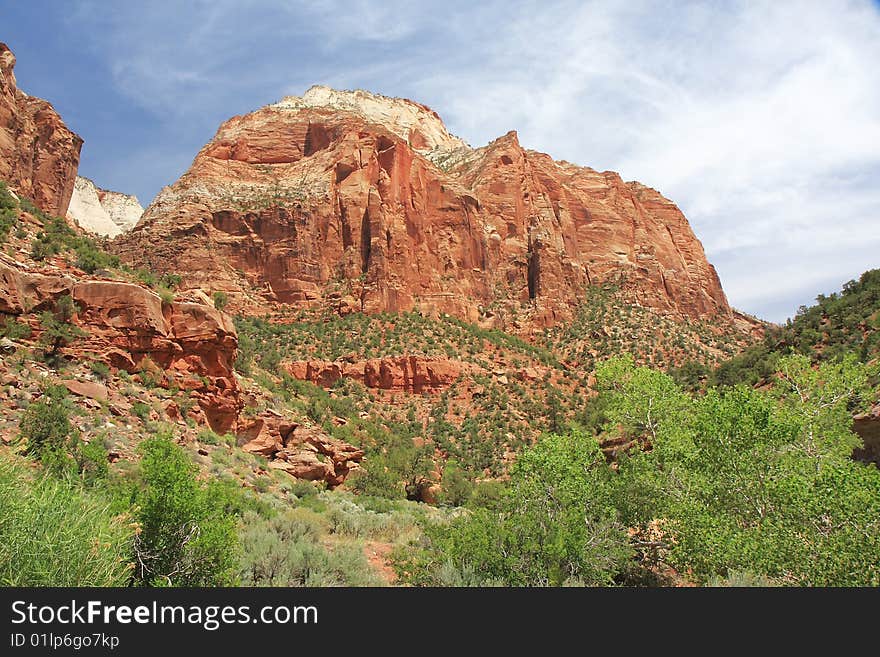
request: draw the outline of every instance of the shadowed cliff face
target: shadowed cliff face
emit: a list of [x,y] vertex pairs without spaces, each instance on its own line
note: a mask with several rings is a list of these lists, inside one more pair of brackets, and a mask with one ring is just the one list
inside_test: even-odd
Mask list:
[[48,214],[64,216],[72,195],[83,140],[67,128],[49,102],[28,95],[18,89],[14,73],[15,57],[5,44],[0,43],[0,180],[4,180],[20,195],[32,199],[37,206]]
[[578,167],[522,148],[514,132],[476,150],[450,135],[434,112],[410,101],[316,87],[305,94],[227,121],[178,182],[160,192],[135,231],[117,241],[116,251],[130,263],[183,274],[187,283],[228,292],[234,311],[264,313],[278,303],[305,306],[327,304],[343,312],[422,311],[511,326],[549,326],[570,317],[586,286],[611,281],[619,282],[630,301],[690,318],[731,315],[717,276],[680,210],[656,191],[639,184],[624,182],[617,174]]

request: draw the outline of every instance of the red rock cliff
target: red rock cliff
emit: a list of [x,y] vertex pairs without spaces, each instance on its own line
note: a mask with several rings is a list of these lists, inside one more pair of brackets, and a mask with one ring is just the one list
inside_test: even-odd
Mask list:
[[163,369],[157,371],[162,376],[174,376],[181,387],[191,390],[209,425],[218,432],[225,433],[233,428],[242,407],[233,367],[238,342],[235,329],[229,317],[218,311],[205,299],[164,303],[155,292],[138,285],[122,281],[85,279],[44,266],[38,271],[36,266],[22,265],[0,253],[0,315],[25,315],[52,309],[58,298],[67,294],[71,295],[78,309],[74,322],[85,329],[86,335],[64,349],[64,353],[79,360],[100,360],[130,372],[136,372],[146,365],[148,357]]
[[586,285],[619,280],[631,301],[691,318],[731,314],[720,282],[684,216],[672,202],[641,184],[624,182],[619,175],[575,166],[523,148],[513,131],[482,148],[473,149],[448,133],[436,113],[411,101],[314,87],[301,98],[293,97],[224,123],[178,182],[162,190],[133,233],[117,241],[119,254],[131,262],[185,275],[187,283],[229,293],[232,310],[263,312],[278,302],[301,306],[329,303],[343,310],[446,312],[472,321],[529,320],[535,325],[548,325],[570,316]]
[[15,57],[5,44],[0,43],[0,179],[5,181],[20,194],[31,199],[43,211],[53,215],[64,216],[72,195],[83,140],[67,128],[59,115],[47,101],[30,96],[18,89],[14,73]]

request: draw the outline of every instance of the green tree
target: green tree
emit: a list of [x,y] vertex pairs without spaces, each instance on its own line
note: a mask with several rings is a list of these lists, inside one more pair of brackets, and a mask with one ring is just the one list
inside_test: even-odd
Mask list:
[[165,434],[144,440],[141,445],[144,487],[134,494],[135,516],[141,527],[134,541],[134,560],[133,583],[137,585],[160,586],[204,586],[233,584],[238,554],[235,520],[225,507],[222,496],[215,496],[211,487],[200,484],[196,478],[196,468],[186,453]]
[[880,523],[880,475],[876,468],[853,461],[850,457],[857,440],[851,432],[847,405],[864,385],[866,369],[851,358],[813,368],[804,357],[792,356],[780,360],[781,378],[772,394],[744,386],[711,390],[690,402],[687,416],[678,415],[679,393],[651,373],[639,371],[630,364],[616,363],[616,381],[604,377],[604,394],[610,395],[611,423],[646,425],[636,410],[639,396],[654,408],[670,408],[677,422],[656,422],[650,451],[639,450],[621,459],[615,481],[614,501],[623,521],[642,535],[651,527],[661,527],[662,558],[682,572],[689,571],[702,581],[743,571],[794,585],[877,585],[880,581]]
[[628,354],[602,362],[596,369],[597,383],[600,389],[605,391],[606,398],[603,413],[608,420],[605,429],[614,430],[618,425],[632,437],[646,439],[659,459],[675,458],[678,452],[690,449],[690,437],[687,429],[692,401],[675,383],[672,377],[662,372],[645,367],[636,367],[632,356]]
[[463,506],[470,500],[473,493],[474,487],[473,483],[463,468],[455,460],[449,460],[446,464],[443,470],[442,479],[442,492],[440,498],[442,502],[455,506]]
[[551,384],[547,383],[545,400],[549,429],[550,433],[561,433],[564,429],[565,417],[561,394],[557,388]]
[[596,439],[577,430],[564,435],[550,435],[522,453],[513,470],[510,483],[495,508],[480,508],[454,519],[450,524],[430,526],[427,531],[432,545],[420,570],[429,572],[427,583],[439,583],[441,569],[451,567],[462,573],[479,573],[483,580],[517,586],[540,586],[570,584],[609,584],[626,565],[632,553],[624,528],[617,520],[615,509],[609,505],[609,473]]

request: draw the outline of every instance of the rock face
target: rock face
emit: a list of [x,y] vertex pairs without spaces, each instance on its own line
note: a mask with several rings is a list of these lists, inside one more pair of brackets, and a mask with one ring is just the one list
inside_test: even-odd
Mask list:
[[503,324],[510,318],[541,326],[569,317],[588,284],[617,281],[632,301],[689,318],[731,315],[717,276],[680,210],[656,191],[638,183],[624,182],[618,174],[579,167],[521,147],[513,131],[482,148],[473,149],[449,134],[434,111],[410,101],[314,87],[301,98],[290,98],[225,122],[180,180],[162,191],[146,211],[141,223],[120,241],[117,252],[131,263],[183,274],[187,283],[226,292],[235,311],[265,312],[278,303],[305,306],[328,304],[343,312],[407,311],[444,312],[473,321]]
[[67,128],[58,114],[47,101],[29,96],[18,88],[14,73],[15,57],[5,44],[0,43],[0,180],[4,180],[20,195],[32,199],[38,207],[49,214],[65,216],[72,194],[83,140]]
[[285,368],[290,375],[296,379],[312,382],[323,387],[331,387],[339,378],[351,378],[369,388],[411,393],[436,392],[444,389],[455,383],[468,367],[466,363],[447,359],[429,358],[414,356],[380,358],[354,362],[338,361],[297,361],[285,364]]
[[174,376],[179,387],[189,389],[201,408],[209,425],[220,434],[233,429],[242,406],[233,370],[237,336],[231,320],[204,300],[163,302],[157,294],[136,284],[109,280],[83,280],[67,275],[27,271],[4,256],[0,260],[0,313],[19,315],[23,313],[53,309],[56,299],[70,293],[79,310],[73,321],[87,331],[87,336],[64,350],[80,360],[100,360],[131,373],[138,372],[149,364],[148,356],[158,367],[159,376]]
[[136,197],[97,188],[91,180],[77,176],[66,216],[85,230],[103,236],[114,237],[134,227],[144,212]]
[[328,435],[319,429],[287,421],[270,410],[248,422],[242,421],[238,432],[239,442],[244,450],[271,458],[270,467],[283,470],[298,479],[322,480],[332,487],[340,485],[352,470],[357,469],[364,456],[364,451]]

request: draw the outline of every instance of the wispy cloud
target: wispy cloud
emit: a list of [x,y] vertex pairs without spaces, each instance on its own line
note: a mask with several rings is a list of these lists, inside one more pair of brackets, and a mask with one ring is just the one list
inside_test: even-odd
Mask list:
[[70,20],[103,53],[119,89],[132,102],[176,125],[205,126],[320,82],[414,97],[437,108],[452,130],[476,146],[515,128],[525,145],[580,164],[617,171],[661,190],[683,208],[716,265],[733,304],[779,321],[816,295],[880,263],[880,32],[878,5],[866,1],[730,2],[500,2],[476,3],[274,2],[215,0],[180,7],[177,2],[126,3],[78,2]]

